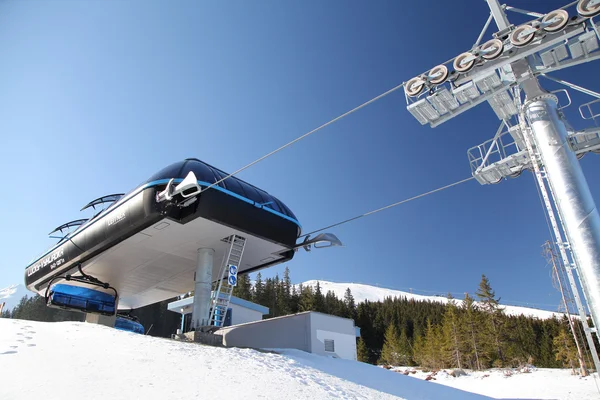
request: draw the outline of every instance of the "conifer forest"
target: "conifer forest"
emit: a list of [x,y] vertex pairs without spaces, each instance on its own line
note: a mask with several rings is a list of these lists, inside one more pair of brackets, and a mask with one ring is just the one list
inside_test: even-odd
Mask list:
[[[316,287],[292,284],[287,267],[282,277],[264,278],[259,272],[252,283],[247,275],[241,275],[232,295],[269,307],[270,312],[265,318],[274,317],[307,311],[316,311],[353,319],[361,334],[357,342],[358,360],[368,363],[401,366],[419,366],[427,369],[464,368],[478,370],[494,367],[516,367],[530,364],[540,367],[564,367],[577,369],[579,365],[577,348],[567,318],[540,319],[523,316],[507,316],[487,277],[483,275],[473,295],[465,294],[463,299],[449,299],[448,304],[432,301],[419,301],[402,297],[387,298],[383,301],[356,303],[349,288],[343,298],[338,298],[331,290],[324,294],[318,282]],[[180,326],[181,316],[167,310],[167,304],[175,298],[131,311],[145,327],[147,333],[154,336],[169,337]],[[43,296],[31,297],[24,296],[12,312],[4,311],[2,317],[47,321],[83,321],[83,314],[45,307]],[[587,366],[592,367],[589,352],[584,340],[579,340]],[[581,324],[576,321],[574,325],[579,336],[583,337]]]

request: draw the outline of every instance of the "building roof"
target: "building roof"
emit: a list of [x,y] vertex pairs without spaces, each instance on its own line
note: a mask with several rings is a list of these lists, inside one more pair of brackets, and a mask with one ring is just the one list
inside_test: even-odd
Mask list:
[[[194,296],[189,297],[172,302],[167,305],[167,310],[183,314],[187,314],[192,312]],[[249,301],[238,298],[232,295],[231,298],[230,303],[245,308],[259,312],[263,315],[269,314],[269,308]]]
[[229,174],[196,158],[189,158],[170,165],[164,168],[150,177],[145,183],[146,184],[165,179],[178,178],[184,179],[190,171],[194,173],[199,181],[204,185],[208,186],[222,180],[214,189],[225,191],[251,203],[257,206],[272,212],[300,225],[295,215],[285,204],[275,197],[265,191],[234,176],[224,180]]
[[302,312],[275,317],[261,320],[248,322],[240,324],[233,325],[225,327],[222,329],[229,328],[233,328],[247,325],[270,322],[302,315],[311,314],[318,314],[327,317],[352,321],[354,326],[354,320],[350,318],[340,317],[335,315],[313,311],[305,311]]

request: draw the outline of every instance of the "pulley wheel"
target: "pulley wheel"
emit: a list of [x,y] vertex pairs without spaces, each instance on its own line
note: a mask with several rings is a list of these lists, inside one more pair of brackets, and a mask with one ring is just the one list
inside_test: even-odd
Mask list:
[[481,55],[484,59],[488,60],[492,60],[497,58],[503,53],[504,45],[502,41],[498,39],[492,39],[485,43],[481,46],[480,50],[489,50],[489,52],[482,52]]
[[543,29],[548,32],[557,32],[563,29],[567,25],[569,18],[567,11],[560,9],[561,10],[556,10],[549,13],[545,15],[542,19],[542,24],[553,19],[556,19],[556,21],[549,25],[544,27]]
[[[453,66],[455,70],[462,73],[466,72],[470,70],[474,67],[476,59],[477,58],[474,58],[472,53],[468,52],[466,52],[461,54],[454,59]],[[473,57],[470,61],[464,62],[462,61],[464,60]]]
[[414,77],[408,81],[404,88],[407,95],[411,97],[414,97],[418,95],[422,92],[425,85],[425,84],[424,80],[420,77]]
[[580,16],[587,18],[593,17],[600,14],[600,2],[590,6],[591,0],[580,0],[577,5],[577,11]]
[[[531,25],[526,24],[518,27],[511,33],[510,37],[510,41],[514,46],[518,47],[522,47],[527,45],[532,42],[535,36],[535,32]],[[526,31],[531,31],[529,34],[522,35],[522,33]]]
[[448,68],[444,65],[439,65],[435,67],[430,71],[429,72],[429,77],[436,75],[435,77],[431,78],[430,79],[430,83],[437,85],[442,83],[448,78],[449,72]]

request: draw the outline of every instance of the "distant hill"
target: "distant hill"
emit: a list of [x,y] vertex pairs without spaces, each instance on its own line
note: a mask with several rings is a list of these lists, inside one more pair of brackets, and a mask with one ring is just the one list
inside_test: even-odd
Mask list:
[[[329,290],[333,291],[338,298],[343,299],[346,289],[349,287],[357,304],[366,300],[373,301],[382,301],[387,297],[404,297],[408,299],[413,299],[417,301],[429,301],[447,304],[447,297],[418,295],[398,290],[378,287],[364,284],[348,283],[339,283],[324,281],[318,281],[320,285],[322,293],[325,295]],[[525,307],[516,306],[502,305],[507,315],[521,315],[543,319],[551,318],[554,316],[561,317],[562,313]],[[307,286],[316,287],[317,280],[310,280],[301,284]],[[461,304],[462,300],[456,299],[457,304]]]
[[25,288],[25,286],[21,284],[16,284],[0,289],[0,303],[5,301],[5,310],[12,310],[19,302],[23,296],[27,295],[31,297],[35,295],[35,293],[31,292]]

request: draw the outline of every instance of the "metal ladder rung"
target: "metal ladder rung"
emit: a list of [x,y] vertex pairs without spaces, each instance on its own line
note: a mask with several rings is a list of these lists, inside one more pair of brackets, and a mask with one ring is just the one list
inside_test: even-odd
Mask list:
[[246,239],[240,236],[232,235],[228,241],[230,245],[222,266],[220,271],[220,275],[217,280],[214,287],[214,293],[212,301],[212,309],[210,317],[210,322],[215,326],[222,327],[230,301],[233,290],[233,286],[230,285],[228,281],[229,270],[228,266],[231,265],[238,267],[241,262],[245,246]]

